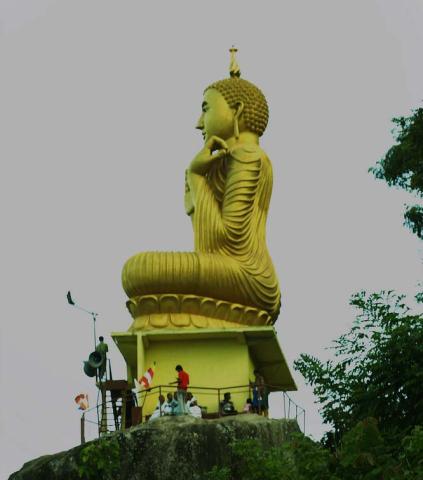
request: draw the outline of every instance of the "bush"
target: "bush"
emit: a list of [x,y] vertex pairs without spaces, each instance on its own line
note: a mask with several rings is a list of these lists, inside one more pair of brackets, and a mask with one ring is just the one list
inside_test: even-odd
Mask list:
[[399,458],[401,463],[401,476],[397,476],[397,480],[419,480],[423,479],[423,426],[417,426],[412,430],[411,434],[405,437],[402,442],[402,451]]
[[120,453],[119,445],[116,438],[104,438],[86,445],[80,453],[80,463],[78,467],[79,476],[85,480],[96,480],[99,478],[115,478],[114,475],[119,473],[119,451]]
[[324,480],[338,480],[331,472],[332,455],[320,445],[301,434],[295,434],[292,440],[276,448],[266,448],[256,440],[248,440],[238,441],[231,445],[231,454],[232,461],[230,467],[215,467],[203,478],[217,480]]

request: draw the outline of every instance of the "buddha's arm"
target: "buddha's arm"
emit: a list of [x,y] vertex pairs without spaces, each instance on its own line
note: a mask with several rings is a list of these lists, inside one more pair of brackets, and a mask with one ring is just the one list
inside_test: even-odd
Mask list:
[[263,152],[257,146],[240,146],[233,149],[226,157],[227,170],[222,199],[217,199],[209,177],[189,172],[188,177],[189,186],[193,196],[196,220],[197,226],[193,226],[196,231],[204,230],[204,218],[208,219],[209,231],[210,238],[217,238],[210,242],[216,246],[218,242],[222,246],[220,238],[230,251],[240,251],[246,247],[247,237],[250,237],[256,211],[254,207],[259,180],[261,175],[262,157]]
[[187,213],[199,210],[198,205],[206,206],[207,211],[198,211],[196,216],[203,218],[204,212],[216,222],[220,221],[221,211],[218,200],[215,195],[209,179],[207,177],[213,165],[228,154],[227,146],[225,142],[217,137],[212,137],[206,143],[203,148],[196,156],[191,163],[186,173],[186,183],[185,204]]
[[263,153],[257,145],[235,147],[231,152],[231,157],[229,161],[221,212],[221,216],[228,242],[227,243],[233,246],[237,249],[242,248],[241,244],[245,245],[247,239],[251,234],[251,230],[257,227],[256,223],[257,207],[257,194],[259,182],[262,174],[262,159]]
[[[221,209],[207,178],[204,176],[187,170],[187,186],[190,193],[186,192],[185,197],[185,205],[188,216],[202,206],[206,206],[209,216],[217,217],[221,218]],[[191,213],[188,213],[189,209]]]

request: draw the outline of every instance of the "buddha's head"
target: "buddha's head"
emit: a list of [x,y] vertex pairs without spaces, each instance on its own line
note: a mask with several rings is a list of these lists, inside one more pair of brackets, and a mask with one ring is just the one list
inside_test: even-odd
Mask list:
[[249,81],[240,78],[239,68],[233,57],[231,65],[230,77],[213,83],[205,89],[203,98],[202,113],[196,127],[201,130],[205,139],[209,138],[214,135],[226,140],[245,131],[253,133],[259,137],[264,133],[267,125],[269,112],[267,102],[261,90]]

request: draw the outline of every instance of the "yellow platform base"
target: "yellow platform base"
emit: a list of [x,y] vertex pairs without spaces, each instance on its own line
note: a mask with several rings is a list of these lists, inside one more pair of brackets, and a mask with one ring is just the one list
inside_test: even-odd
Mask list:
[[[125,359],[128,369],[128,382],[132,382],[134,378],[140,378],[148,368],[154,367],[153,386],[166,385],[176,380],[175,366],[180,363],[190,376],[190,389],[198,400],[198,404],[207,408],[208,412],[216,412],[224,392],[230,391],[236,410],[241,411],[250,393],[247,386],[254,378],[253,370],[258,368],[263,375],[267,384],[271,385],[270,391],[291,391],[297,389],[281,350],[273,326],[242,327],[242,328],[160,329],[112,333],[112,337]],[[143,415],[150,415],[156,407],[159,393],[155,391],[146,401],[143,407]],[[176,387],[163,388],[162,394],[175,391]]]

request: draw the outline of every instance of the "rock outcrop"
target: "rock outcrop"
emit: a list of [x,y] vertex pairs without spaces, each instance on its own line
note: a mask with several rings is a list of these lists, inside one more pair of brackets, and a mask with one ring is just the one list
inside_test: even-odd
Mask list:
[[60,453],[44,456],[26,463],[21,470],[11,475],[8,480],[75,480],[97,478],[104,480],[179,480],[202,479],[205,472],[209,471],[216,465],[220,466],[229,465],[231,461],[230,445],[238,440],[253,439],[258,440],[266,448],[277,446],[290,439],[293,432],[299,431],[297,422],[288,420],[273,420],[254,415],[239,415],[212,420],[204,420],[191,417],[164,417],[151,422],[134,427],[124,432],[113,433],[102,438]]

